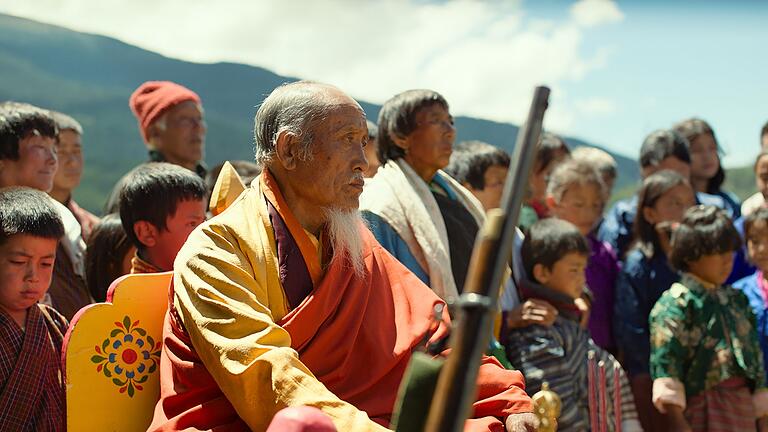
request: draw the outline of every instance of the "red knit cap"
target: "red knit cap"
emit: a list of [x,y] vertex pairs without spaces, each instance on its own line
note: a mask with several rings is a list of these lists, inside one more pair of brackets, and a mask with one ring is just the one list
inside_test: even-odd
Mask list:
[[199,104],[200,100],[199,96],[194,92],[185,87],[170,81],[149,81],[144,83],[134,91],[129,100],[129,105],[131,109],[138,121],[141,134],[145,142],[149,142],[147,134],[149,126],[169,108],[182,102],[189,101],[193,101]]

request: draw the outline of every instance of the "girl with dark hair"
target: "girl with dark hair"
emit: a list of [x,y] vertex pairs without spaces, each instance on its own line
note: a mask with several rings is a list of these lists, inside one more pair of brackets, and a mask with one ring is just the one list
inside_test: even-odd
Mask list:
[[722,186],[725,180],[725,173],[720,160],[720,148],[713,129],[706,121],[696,118],[692,118],[677,123],[674,127],[675,131],[688,140],[689,144],[691,163],[691,172],[690,181],[695,191],[720,196],[729,208],[734,219],[738,218],[741,213],[740,199],[732,193],[722,190]]
[[754,315],[743,292],[724,284],[733,267],[734,252],[741,247],[741,237],[724,211],[711,206],[698,205],[688,210],[673,234],[669,256],[671,265],[682,273],[680,282],[672,285],[660,298],[652,310],[649,320],[651,335],[651,375],[653,379],[653,401],[658,410],[665,414],[673,430],[734,431],[764,430],[768,406],[768,389]]
[[651,400],[651,383],[649,362],[650,348],[650,336],[648,320],[651,310],[658,299],[673,283],[679,280],[678,274],[669,266],[667,257],[670,249],[669,235],[672,224],[679,222],[688,208],[694,204],[694,193],[687,179],[675,171],[663,170],[651,175],[644,180],[638,195],[638,210],[634,225],[634,246],[627,254],[625,263],[617,279],[614,308],[614,336],[631,384],[640,420],[645,430],[666,430],[666,423],[662,415],[654,409]]
[[123,228],[119,214],[108,214],[94,228],[88,241],[85,262],[88,288],[95,301],[100,302],[106,301],[107,290],[113,281],[119,277],[129,273],[131,269],[131,258],[135,255],[136,249],[128,238]]
[[762,207],[745,217],[744,231],[749,259],[758,269],[755,273],[734,283],[734,287],[741,290],[748,298],[756,319],[760,344],[763,352],[764,365],[768,365],[768,208]]

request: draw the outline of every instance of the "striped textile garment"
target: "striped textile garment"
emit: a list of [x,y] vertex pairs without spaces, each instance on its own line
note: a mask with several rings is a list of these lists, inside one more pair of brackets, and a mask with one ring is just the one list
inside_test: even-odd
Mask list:
[[751,392],[745,379],[741,378],[731,378],[689,399],[685,415],[692,431],[713,432],[756,431],[755,413]]
[[0,311],[0,431],[65,431],[65,395],[60,356],[63,340],[67,327],[66,321],[59,313],[47,306],[37,305],[29,308],[24,331],[6,314]]
[[[587,357],[590,350],[595,351],[597,361],[604,361],[606,366],[606,395],[608,402],[609,431],[614,431],[613,398],[613,368],[617,361],[611,354],[596,345],[591,338],[588,331],[580,327],[577,319],[561,312],[551,327],[536,325],[510,330],[506,345],[508,358],[516,368],[522,372],[526,380],[526,392],[532,396],[541,389],[543,381],[548,381],[551,390],[557,393],[562,400],[562,410],[558,422],[558,431],[562,432],[590,430],[589,419],[588,384],[588,368]],[[622,369],[620,373],[622,422],[624,431],[634,429],[638,419],[630,386]]]

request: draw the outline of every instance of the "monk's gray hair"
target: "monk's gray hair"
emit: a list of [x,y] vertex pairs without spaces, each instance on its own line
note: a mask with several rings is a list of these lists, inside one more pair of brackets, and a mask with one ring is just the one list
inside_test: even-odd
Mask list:
[[262,167],[270,161],[274,155],[278,136],[282,133],[290,133],[300,140],[302,144],[299,156],[302,160],[310,160],[312,155],[311,146],[313,139],[313,128],[317,121],[324,119],[331,107],[325,95],[325,91],[333,86],[310,81],[299,81],[285,84],[278,87],[263,101],[256,114],[254,122],[254,150],[256,163]]

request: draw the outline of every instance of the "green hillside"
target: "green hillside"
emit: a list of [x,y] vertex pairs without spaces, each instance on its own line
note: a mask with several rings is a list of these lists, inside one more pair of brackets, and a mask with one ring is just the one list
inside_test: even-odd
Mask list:
[[[82,185],[76,192],[76,198],[85,208],[98,212],[115,181],[125,172],[145,159],[146,151],[140,139],[135,121],[127,105],[129,95],[141,83],[148,80],[173,80],[198,92],[204,103],[208,128],[206,161],[210,166],[226,159],[252,159],[252,121],[256,106],[275,86],[296,79],[280,76],[262,68],[230,63],[202,64],[176,60],[132,46],[111,38],[77,32],[12,16],[0,14],[0,100],[17,100],[68,113],[81,121],[85,130],[84,140],[86,168]],[[512,151],[518,126],[466,117],[457,117],[457,141],[476,138]],[[636,183],[638,175],[635,161],[622,156],[614,155],[619,164],[618,189]],[[375,120],[381,107],[361,101],[369,117]],[[566,138],[571,146],[590,145],[582,141]]]
[[724,189],[736,194],[742,201],[752,195],[757,191],[755,183],[755,178],[753,166],[747,166],[745,167],[727,169],[726,174],[726,180],[724,185]]

